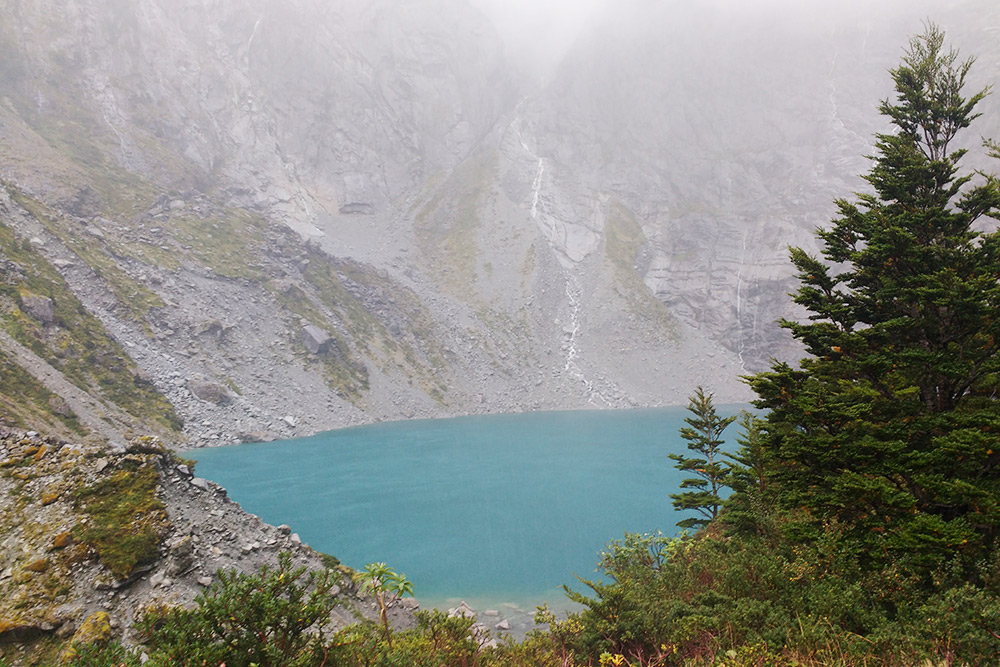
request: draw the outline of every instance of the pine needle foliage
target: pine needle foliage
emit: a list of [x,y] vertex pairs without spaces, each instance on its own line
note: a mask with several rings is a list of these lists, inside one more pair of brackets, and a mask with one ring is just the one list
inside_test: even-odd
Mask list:
[[899,67],[891,71],[897,97],[879,107],[896,131],[877,135],[872,169],[865,177],[873,192],[837,201],[839,214],[830,228],[816,232],[822,242],[822,260],[794,247],[790,251],[801,285],[793,299],[809,312],[809,322],[782,322],[811,354],[796,369],[782,362],[748,380],[766,410],[766,449],[781,505],[800,514],[787,534],[813,540],[823,525],[836,522],[861,548],[865,568],[897,563],[914,572],[928,572],[957,556],[968,565],[982,557],[1000,535],[1000,418],[1000,235],[976,229],[985,216],[998,217],[1000,190],[995,177],[958,172],[965,149],[955,148],[958,136],[978,115],[973,111],[988,89],[963,98],[962,90],[973,62],[944,47],[944,32],[930,23],[923,34],[912,38]]
[[724,461],[721,447],[726,442],[722,438],[723,431],[735,420],[735,416],[721,417],[717,414],[711,393],[706,393],[700,385],[689,400],[688,411],[693,415],[684,419],[688,426],[680,428],[680,435],[687,443],[687,448],[698,456],[685,456],[678,454],[668,454],[669,458],[676,462],[675,467],[684,472],[694,473],[694,477],[684,479],[679,487],[686,490],[670,496],[676,510],[695,510],[702,516],[688,517],[676,523],[681,528],[694,528],[703,527],[718,516],[723,502],[720,494],[727,485],[729,467]]

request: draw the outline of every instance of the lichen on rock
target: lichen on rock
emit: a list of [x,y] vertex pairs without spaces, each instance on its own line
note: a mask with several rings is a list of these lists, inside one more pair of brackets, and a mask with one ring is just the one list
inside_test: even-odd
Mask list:
[[89,615],[74,634],[67,647],[60,656],[60,664],[69,664],[78,653],[79,648],[92,645],[105,643],[110,639],[112,630],[110,623],[110,615],[105,611],[98,611]]

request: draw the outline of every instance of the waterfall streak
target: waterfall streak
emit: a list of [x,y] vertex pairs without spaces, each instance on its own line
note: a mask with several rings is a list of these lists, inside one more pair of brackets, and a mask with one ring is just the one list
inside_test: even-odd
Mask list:
[[744,350],[743,315],[742,308],[742,294],[743,280],[742,276],[745,264],[745,260],[747,240],[747,231],[744,230],[737,274],[736,305],[736,318],[738,342],[738,358],[740,363],[741,371],[746,372],[745,362],[743,354]]
[[531,213],[532,219],[537,219],[537,209],[540,190],[544,173],[544,159],[539,156],[537,169],[533,184],[533,189]]
[[576,361],[578,355],[577,338],[580,328],[581,295],[582,290],[576,275],[567,272],[566,291],[566,298],[570,313],[568,339],[565,346],[566,356],[564,372],[575,378],[582,383],[586,391],[588,402],[596,407],[598,404],[598,400],[607,406],[613,407],[613,401],[608,399],[587,377]]
[[258,18],[255,24],[250,37],[247,43],[246,48],[248,54],[253,40],[257,32],[263,18]]
[[125,138],[113,122],[112,124],[106,109],[102,109],[102,115],[103,119],[116,136],[118,140],[123,164],[127,166],[129,164],[128,153]]
[[[581,295],[582,290],[577,277],[569,266],[563,266],[566,277],[565,290],[567,306],[569,310],[569,329],[564,331],[565,340],[563,347],[565,356],[564,373],[577,380],[584,386],[588,402],[596,407],[599,401],[608,406],[613,406],[614,402],[601,393],[587,377],[576,361],[579,354],[577,346],[578,335],[580,331]],[[515,130],[521,149],[537,163],[532,185],[530,216],[533,221],[538,221],[540,195],[544,183],[545,169],[545,160],[531,149],[521,130],[520,108],[524,101],[518,104],[515,117],[507,127]],[[551,249],[555,252],[557,248],[555,241],[556,225],[550,225],[546,232],[546,239]]]

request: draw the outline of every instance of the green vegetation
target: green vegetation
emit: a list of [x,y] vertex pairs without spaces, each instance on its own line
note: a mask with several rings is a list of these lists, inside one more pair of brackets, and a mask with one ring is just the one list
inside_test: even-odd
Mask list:
[[[320,310],[320,306],[299,286],[293,284],[274,291],[277,301],[291,312],[321,328],[331,337],[333,349],[315,361],[322,365],[327,384],[340,396],[357,405],[362,404],[363,394],[369,387],[368,369],[352,350],[347,340],[330,322],[328,317]],[[366,318],[363,327],[378,326],[378,322],[344,289],[331,268],[316,269],[311,266],[306,277],[317,286],[324,305],[339,313],[338,304],[345,304],[340,308],[347,308],[348,316],[356,311],[363,311]],[[370,337],[355,338],[363,345]]]
[[1000,185],[992,177],[973,187],[970,175],[957,176],[957,164],[966,151],[951,148],[956,135],[978,115],[972,112],[986,90],[965,99],[959,94],[971,64],[944,50],[942,33],[934,27],[913,40],[901,66],[893,71],[898,103],[884,102],[880,108],[896,127],[896,134],[877,134],[875,164],[866,177],[876,194],[860,196],[858,203],[838,200],[840,216],[828,230],[819,231],[825,262],[792,248],[792,257],[802,284],[794,299],[811,313],[808,323],[783,322],[811,355],[796,369],[780,363],[750,380],[760,407],[770,410],[765,422],[766,452],[778,507],[795,511],[795,540],[813,541],[833,522],[863,551],[863,568],[874,570],[894,565],[925,579],[945,564],[974,571],[980,561],[994,552],[1000,533],[1000,415],[995,394],[1000,381],[1000,234],[977,232],[972,227],[982,215],[1000,216]]
[[202,219],[196,216],[185,216],[171,219],[168,225],[174,229],[174,238],[190,247],[193,254],[200,262],[209,267],[217,274],[229,278],[242,278],[258,282],[264,279],[263,268],[253,263],[254,258],[260,257],[264,241],[265,220],[259,216],[242,210],[231,209],[226,211],[226,215]]
[[[1000,572],[997,562],[984,563],[978,577],[993,584],[980,586],[942,571],[938,585],[923,588],[899,566],[872,572],[859,571],[858,549],[833,527],[812,544],[794,544],[778,537],[730,536],[715,524],[695,538],[676,539],[657,535],[632,535],[612,544],[602,558],[601,568],[612,582],[586,582],[593,595],[570,594],[588,607],[579,617],[583,629],[574,638],[574,649],[580,656],[621,655],[628,665],[726,664],[731,665],[868,665],[915,666],[926,660],[946,664],[991,665],[999,644],[995,634],[1000,626],[1000,600],[995,583]],[[726,661],[729,651],[744,658]]]
[[0,418],[14,426],[26,428],[38,428],[42,425],[51,426],[56,432],[60,431],[59,424],[75,435],[86,435],[88,431],[79,422],[75,414],[69,408],[54,410],[52,406],[60,406],[59,398],[36,379],[15,363],[4,353],[0,351],[0,385],[5,389],[0,395]]
[[949,148],[956,134],[976,117],[972,110],[985,93],[964,100],[959,93],[971,63],[944,49],[942,32],[933,26],[912,41],[901,66],[893,71],[898,100],[880,105],[897,132],[878,135],[873,167],[867,178],[875,193],[837,202],[841,216],[821,232],[824,261],[792,248],[791,255],[802,284],[794,300],[809,311],[808,323],[783,322],[811,354],[796,368],[777,361],[769,371],[747,378],[767,416],[742,418],[744,433],[726,481],[735,490],[716,519],[693,538],[629,535],[609,547],[600,564],[610,581],[586,581],[593,594],[569,593],[587,606],[573,644],[576,655],[616,665],[840,665],[993,664],[1000,653],[1000,471],[996,390],[1000,377],[1000,339],[996,317],[1000,301],[1000,234],[976,232],[971,226],[983,215],[1000,216],[1000,184],[989,175],[977,186],[956,170],[964,151]]
[[706,526],[717,517],[723,502],[721,496],[722,489],[728,486],[729,466],[723,462],[722,433],[737,418],[717,416],[711,394],[705,394],[701,387],[697,387],[695,393],[689,400],[688,410],[693,416],[684,419],[688,426],[681,429],[680,433],[690,451],[694,452],[699,456],[668,455],[670,459],[675,461],[677,469],[697,476],[681,481],[680,489],[694,489],[671,495],[674,508],[680,510],[696,510],[701,517],[689,517],[676,523],[683,528],[697,528]]
[[391,632],[387,614],[389,606],[405,595],[413,595],[413,584],[401,573],[397,573],[382,562],[368,564],[357,576],[362,585],[363,589],[374,595],[380,614],[380,618],[384,631],[387,646],[391,649],[392,645]]
[[[504,643],[492,648],[482,647],[473,627],[474,618],[448,617],[440,611],[418,612],[416,627],[387,634],[384,623],[365,620],[334,633],[326,633],[336,601],[332,596],[337,577],[332,571],[306,573],[304,569],[291,567],[291,555],[283,553],[276,568],[265,567],[252,576],[234,571],[218,571],[216,582],[196,599],[195,608],[151,608],[139,623],[147,667],[227,666],[232,667],[355,667],[359,666],[440,667],[566,667],[572,659],[567,641],[579,631],[576,620],[559,622],[544,609],[535,620],[549,624],[550,631],[533,633],[522,644]],[[74,667],[139,666],[139,650],[123,648],[119,643],[96,642],[78,646],[64,664]],[[390,569],[381,564],[371,567],[374,580],[388,582]],[[411,588],[406,580],[396,576],[391,588],[400,592]]]
[[[434,323],[416,293],[379,276],[372,267],[345,260],[335,260],[315,249],[310,249],[308,256],[309,262],[305,275],[306,280],[315,287],[319,301],[340,320],[354,344],[384,371],[401,370],[408,378],[417,380],[424,391],[440,402],[448,385],[439,377],[441,369],[448,366],[435,340]],[[346,388],[357,387],[357,391],[368,391],[368,374],[360,360],[332,358],[327,359],[329,378]],[[405,323],[394,333],[372,313],[373,308],[347,288],[345,281],[353,282],[360,290],[392,304],[405,318]],[[350,346],[339,333],[327,327],[346,357]],[[314,323],[319,321],[302,315]]]
[[148,635],[149,667],[167,666],[226,665],[233,667],[291,667],[323,664],[328,648],[323,641],[323,630],[329,624],[334,602],[331,592],[337,579],[331,571],[305,573],[305,568],[292,568],[290,554],[282,553],[277,568],[264,567],[257,575],[247,575],[232,571],[217,572],[217,581],[204,593],[199,595],[195,609],[176,608],[148,613],[140,624],[140,631]]
[[[475,155],[459,166],[450,174],[436,194],[417,214],[414,225],[420,247],[439,282],[457,296],[467,301],[473,301],[476,295],[475,284],[478,278],[479,238],[480,226],[479,211],[491,185],[495,179],[498,157],[496,153],[483,151]],[[454,198],[448,193],[460,193]]]
[[79,523],[74,530],[75,539],[91,548],[118,579],[128,578],[137,567],[155,560],[158,555],[160,543],[169,527],[164,505],[159,499],[156,492],[159,476],[151,461],[126,460],[110,475],[75,492],[74,501],[86,520]]
[[79,228],[61,224],[58,220],[59,216],[44,204],[16,189],[9,188],[10,195],[21,207],[42,224],[68,248],[104,279],[118,300],[136,322],[144,322],[151,309],[166,305],[157,294],[133,279],[121,269],[116,260],[98,243],[96,238],[87,238]]
[[[1000,375],[1000,232],[977,232],[971,227],[982,216],[1000,217],[1000,183],[988,175],[980,186],[957,173],[963,150],[949,150],[956,133],[969,125],[982,92],[965,101],[959,93],[971,63],[943,49],[943,34],[933,26],[912,41],[901,66],[893,71],[898,103],[881,105],[897,132],[878,135],[873,167],[867,178],[875,193],[839,203],[840,217],[820,233],[824,260],[791,249],[802,285],[794,299],[810,312],[808,323],[784,322],[811,355],[794,368],[784,362],[748,379],[766,416],[742,415],[740,449],[725,466],[718,459],[719,434],[732,420],[717,418],[708,395],[696,390],[684,436],[701,458],[674,457],[685,468],[699,473],[693,496],[676,497],[706,511],[705,527],[693,536],[627,535],[601,554],[602,580],[583,581],[589,592],[566,591],[586,609],[562,622],[542,608],[537,618],[549,626],[519,644],[481,645],[471,620],[421,612],[416,629],[391,632],[386,613],[391,597],[409,586],[382,563],[363,572],[380,610],[379,622],[364,621],[329,636],[322,634],[332,609],[332,575],[290,570],[290,557],[257,575],[223,574],[193,609],[149,614],[143,624],[149,665],[456,666],[761,667],[995,665],[1000,651],[1000,475],[998,389]],[[134,516],[133,510],[103,499],[129,494],[124,487],[94,489],[84,497],[91,515]],[[137,664],[136,655],[111,645],[71,664]],[[721,482],[734,490],[719,510],[715,502]]]

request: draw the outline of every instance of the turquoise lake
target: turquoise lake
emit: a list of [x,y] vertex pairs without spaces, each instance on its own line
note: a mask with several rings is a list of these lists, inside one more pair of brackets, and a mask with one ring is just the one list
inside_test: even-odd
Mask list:
[[[226,486],[230,497],[271,524],[289,524],[311,547],[334,555],[347,565],[357,567],[382,560],[414,582],[416,596],[425,605],[443,606],[462,598],[477,608],[527,609],[547,599],[556,610],[568,603],[559,587],[564,583],[583,590],[575,575],[593,579],[601,548],[627,531],[677,533],[675,523],[686,515],[674,512],[668,495],[677,491],[682,476],[666,454],[687,451],[678,431],[688,413],[683,407],[634,410],[551,412],[395,422],[338,430],[293,440],[196,450],[197,474]],[[735,414],[742,406],[719,406],[720,414]],[[732,443],[736,435],[735,423],[726,433]]]

